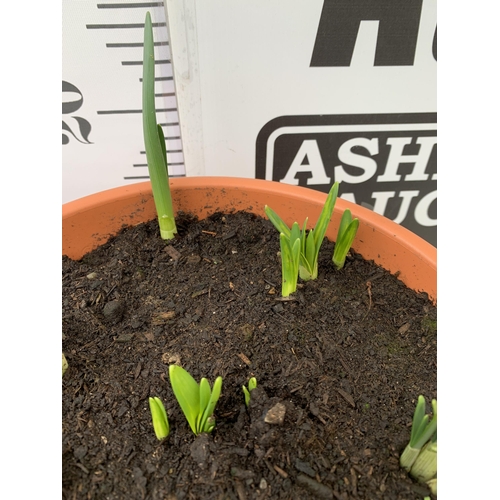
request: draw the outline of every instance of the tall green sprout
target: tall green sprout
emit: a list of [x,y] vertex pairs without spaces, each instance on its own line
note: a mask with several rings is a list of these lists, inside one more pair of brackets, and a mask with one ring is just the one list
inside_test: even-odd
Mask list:
[[162,128],[156,122],[155,95],[155,66],[153,33],[150,13],[147,11],[145,20],[143,66],[142,102],[143,110],[143,130],[148,168],[152,186],[154,200],[157,212],[161,237],[165,239],[173,239],[177,232],[169,183],[165,140]]

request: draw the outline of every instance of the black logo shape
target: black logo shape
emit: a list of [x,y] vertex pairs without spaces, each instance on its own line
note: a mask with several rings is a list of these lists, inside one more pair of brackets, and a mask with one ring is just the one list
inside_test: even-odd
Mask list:
[[[76,135],[68,124],[63,119],[62,124],[62,144],[65,145],[69,143],[70,139],[70,134],[79,142],[85,144],[93,144],[89,141],[89,137],[91,130],[91,124],[84,118],[77,116],[69,117],[76,121],[79,133],[81,139]],[[62,103],[62,114],[70,114],[78,110],[83,104],[83,96],[80,90],[74,85],[66,81],[62,81],[62,92],[75,93],[81,96],[77,99],[72,101]]]

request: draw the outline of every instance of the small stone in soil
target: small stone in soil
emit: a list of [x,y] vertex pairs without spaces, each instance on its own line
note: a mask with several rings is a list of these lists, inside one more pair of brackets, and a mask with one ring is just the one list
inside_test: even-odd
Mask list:
[[284,309],[282,304],[281,303],[275,304],[277,305],[272,306],[272,310],[277,313],[283,312]]
[[80,446],[76,447],[73,453],[75,457],[76,458],[80,460],[81,459],[86,455],[88,450],[86,446]]
[[125,308],[123,302],[117,300],[113,300],[105,304],[103,311],[104,318],[110,323],[115,324],[121,321]]
[[264,420],[267,423],[272,424],[276,424],[280,425],[283,423],[286,411],[286,407],[282,403],[278,403],[268,410]]
[[319,409],[317,405],[313,402],[311,401],[310,405],[309,406],[310,411],[314,416],[318,416],[319,414]]

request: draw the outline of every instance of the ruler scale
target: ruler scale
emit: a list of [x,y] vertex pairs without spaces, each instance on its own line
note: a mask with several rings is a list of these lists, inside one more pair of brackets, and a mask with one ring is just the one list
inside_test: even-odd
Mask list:
[[[149,179],[142,135],[142,69],[144,20],[147,10],[152,14],[156,65],[155,91],[157,119],[164,132],[166,146],[169,175],[173,177],[186,175],[179,121],[177,98],[174,83],[168,30],[163,2],[126,2],[82,0],[78,2],[63,0],[64,9],[63,54],[63,81],[67,81],[81,92],[79,110],[71,116],[63,115],[63,141],[66,123],[74,131],[76,120],[83,118],[91,124],[91,130],[88,142],[93,147],[81,148],[78,132],[63,143],[64,167],[68,173],[64,188],[75,193],[66,195],[66,200],[132,181]],[[76,98],[69,93],[65,94],[63,84],[63,101]]]
[[[169,143],[172,141],[181,141],[180,130],[177,134],[173,135],[167,127],[178,127],[180,123],[176,120],[172,122],[159,123],[164,130],[167,152],[167,160],[169,167],[172,176],[176,176],[171,167],[184,167],[184,161],[174,161],[168,157],[174,154],[178,155],[182,154],[182,148],[170,147]],[[143,3],[97,4],[98,9],[128,9],[161,7],[163,12],[163,2],[145,2]],[[144,23],[126,23],[122,24],[99,25],[99,24],[87,25],[87,29],[140,29],[142,35],[144,27]],[[106,48],[126,48],[121,46],[143,49],[143,42],[127,42],[129,43],[115,44],[107,43]],[[172,73],[171,59],[160,59],[156,57],[155,65],[161,73],[163,67]],[[137,110],[106,110],[98,111],[98,114],[117,114],[138,113],[142,114],[142,109]],[[122,66],[143,66],[142,58],[135,60],[125,60],[121,61]],[[175,101],[175,107],[167,108],[156,108],[156,113],[178,113],[177,104]],[[124,179],[128,180],[149,178],[146,170],[145,174],[140,175],[124,176]],[[175,98],[175,91],[155,93],[155,97],[171,97]],[[154,82],[173,81],[173,76],[156,76]],[[169,46],[169,40],[155,41],[155,47],[162,47]],[[153,28],[167,28],[166,22],[152,22]],[[131,166],[135,168],[147,169],[147,163],[135,163]],[[145,156],[145,152],[141,151],[140,154]],[[142,78],[139,79],[142,85]]]

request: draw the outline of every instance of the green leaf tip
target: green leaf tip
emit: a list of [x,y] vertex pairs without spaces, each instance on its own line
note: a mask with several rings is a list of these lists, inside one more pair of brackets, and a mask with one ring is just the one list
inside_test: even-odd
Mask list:
[[159,397],[149,397],[149,405],[152,417],[152,421],[154,430],[157,438],[160,441],[168,437],[170,428],[166,411],[162,402]]
[[248,382],[248,388],[244,385],[243,384],[242,389],[244,393],[245,403],[248,408],[249,405],[251,396],[250,395],[251,391],[257,387],[257,380],[255,377],[251,377]]
[[63,377],[68,367],[68,363],[64,354],[63,352],[62,355],[62,375]]

